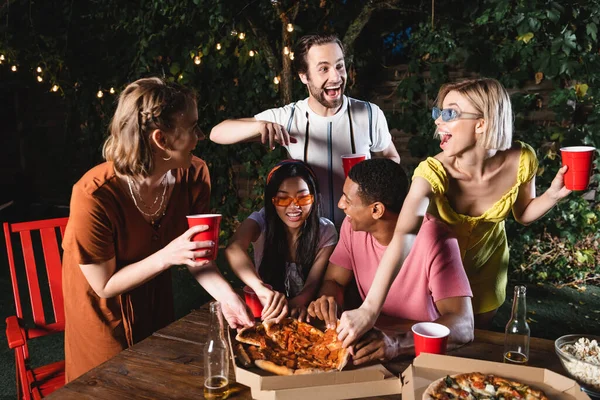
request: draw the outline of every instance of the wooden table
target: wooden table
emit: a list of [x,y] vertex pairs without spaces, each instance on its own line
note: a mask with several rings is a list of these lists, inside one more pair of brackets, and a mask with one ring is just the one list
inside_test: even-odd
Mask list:
[[[203,399],[203,347],[208,331],[209,312],[207,304],[161,330],[61,388],[48,397],[54,399],[150,399]],[[475,341],[460,348],[450,351],[448,355],[501,362],[503,355],[503,334],[489,331],[475,330]],[[562,367],[555,353],[553,341],[532,337],[530,347],[530,366],[546,368],[564,374]],[[233,382],[231,399],[251,399],[250,388]],[[413,358],[405,358],[385,365],[393,372],[399,374],[411,364]],[[395,396],[370,397],[372,399],[399,399]],[[230,383],[235,381],[233,367],[230,367]]]

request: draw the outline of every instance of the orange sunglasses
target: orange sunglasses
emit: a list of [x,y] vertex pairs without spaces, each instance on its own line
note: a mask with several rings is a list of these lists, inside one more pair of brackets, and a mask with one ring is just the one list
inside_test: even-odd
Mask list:
[[305,195],[298,197],[272,197],[272,203],[276,206],[282,207],[286,207],[293,203],[299,207],[306,206],[313,204],[314,200],[314,196],[311,194],[307,194],[309,195]]

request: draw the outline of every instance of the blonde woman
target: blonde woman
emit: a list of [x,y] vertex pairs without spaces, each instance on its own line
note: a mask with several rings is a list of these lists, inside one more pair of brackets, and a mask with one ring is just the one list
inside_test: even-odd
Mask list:
[[63,243],[63,286],[66,322],[65,335],[66,381],[72,380],[173,321],[174,317],[170,268],[175,265],[185,265],[196,279],[211,295],[222,303],[225,316],[232,327],[252,325],[252,319],[244,304],[221,275],[213,262],[194,260],[209,253],[210,242],[191,242],[192,235],[208,228],[203,226],[188,229],[185,215],[208,212],[211,185],[206,163],[192,154],[202,133],[198,128],[198,116],[195,95],[190,90],[157,78],[146,78],[128,85],[121,95],[110,126],[110,134],[102,150],[106,162],[91,169],[73,187],[69,219]]
[[534,150],[525,143],[512,141],[512,126],[513,118],[509,95],[498,81],[484,78],[468,80],[443,86],[439,91],[438,102],[432,113],[442,152],[423,161],[415,171],[411,188],[401,211],[393,238],[382,259],[370,292],[360,308],[344,313],[338,331],[346,346],[352,343],[373,325],[393,280],[399,271],[426,212],[431,213],[447,223],[457,235],[462,258],[473,293],[473,305],[476,327],[487,327],[505,298],[509,256],[504,221],[511,210],[517,222],[527,225],[539,219],[571,191],[564,187],[565,166],[560,169],[546,192],[536,198],[535,179],[538,164]]

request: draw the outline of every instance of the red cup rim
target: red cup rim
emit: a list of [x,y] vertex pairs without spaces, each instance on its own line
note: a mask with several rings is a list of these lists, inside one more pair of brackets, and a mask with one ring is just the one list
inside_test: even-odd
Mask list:
[[[444,325],[432,322],[422,322],[420,323],[414,324],[411,328],[413,334],[418,335],[425,338],[438,339],[442,339],[450,335],[450,329]],[[447,333],[445,333],[445,334],[433,336],[424,334],[415,330],[415,327],[419,327],[420,326],[429,326],[434,327],[438,329],[440,329]]]
[[200,218],[211,218],[222,217],[222,214],[197,214],[195,215],[189,215],[185,217],[189,219]]
[[562,152],[571,152],[575,153],[580,152],[589,152],[594,151],[597,149],[595,147],[589,146],[568,146],[570,147],[566,147],[560,148],[561,153]]
[[365,157],[366,159],[366,154],[362,154],[358,153],[356,154],[347,154],[341,155],[341,158],[356,158]]

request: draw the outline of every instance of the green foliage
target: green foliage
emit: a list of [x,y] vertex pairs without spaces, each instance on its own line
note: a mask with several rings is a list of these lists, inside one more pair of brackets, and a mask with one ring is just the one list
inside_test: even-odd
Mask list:
[[[101,149],[116,102],[116,96],[128,83],[145,76],[159,76],[194,88],[198,92],[199,124],[207,136],[213,126],[228,118],[250,117],[262,110],[279,105],[279,87],[273,83],[273,78],[281,73],[280,66],[270,67],[259,39],[263,38],[280,64],[284,45],[291,45],[301,35],[318,31],[335,31],[341,35],[363,7],[363,2],[300,2],[296,0],[279,0],[278,5],[288,14],[299,3],[299,9],[290,43],[282,43],[282,28],[279,14],[271,1],[235,0],[152,0],[125,2],[114,0],[98,0],[38,2],[16,0],[0,10],[0,17],[7,23],[0,25],[0,52],[11,62],[17,62],[24,73],[6,74],[14,86],[27,87],[37,84],[28,67],[40,65],[44,68],[44,85],[48,91],[53,84],[58,84],[67,110],[65,139],[62,147],[57,146],[63,170],[56,173],[67,178],[56,182],[67,203],[72,184],[88,169],[102,161]],[[264,177],[273,164],[284,157],[282,150],[268,151],[260,144],[251,144],[224,146],[214,144],[207,139],[199,143],[196,153],[208,162],[212,183],[212,208],[224,215],[222,238],[224,244],[239,222],[261,206]],[[243,199],[238,196],[240,177],[253,183]],[[294,98],[306,97],[305,87],[297,79],[294,83]],[[7,60],[0,68],[3,77],[10,64]],[[96,96],[100,89],[105,94],[101,99]],[[115,96],[109,93],[110,86],[116,89]],[[249,55],[250,49],[259,53],[253,57]],[[236,35],[243,32],[245,36],[244,41]]]
[[[457,8],[456,1],[437,7],[435,29],[425,19],[406,43],[409,49],[408,72],[398,87],[398,94],[403,113],[399,119],[405,130],[418,134],[411,140],[410,148],[413,155],[421,157],[439,152],[437,142],[431,140],[434,125],[428,115],[441,85],[460,76],[486,76],[498,79],[508,88],[511,95],[515,117],[515,139],[528,143],[536,149],[540,164],[536,181],[538,196],[548,188],[560,165],[559,147],[577,144],[600,145],[599,127],[600,99],[600,60],[598,42],[599,2],[569,3],[550,1],[534,1],[485,0],[481,2],[469,2]],[[600,175],[595,173],[588,193],[573,193],[539,221],[526,228],[509,219],[506,223],[511,251],[511,265],[520,278],[558,283],[599,280],[597,267],[600,255],[597,249],[599,201],[597,191]],[[538,115],[550,115],[549,120],[536,122]],[[552,257],[541,256],[552,251]]]

